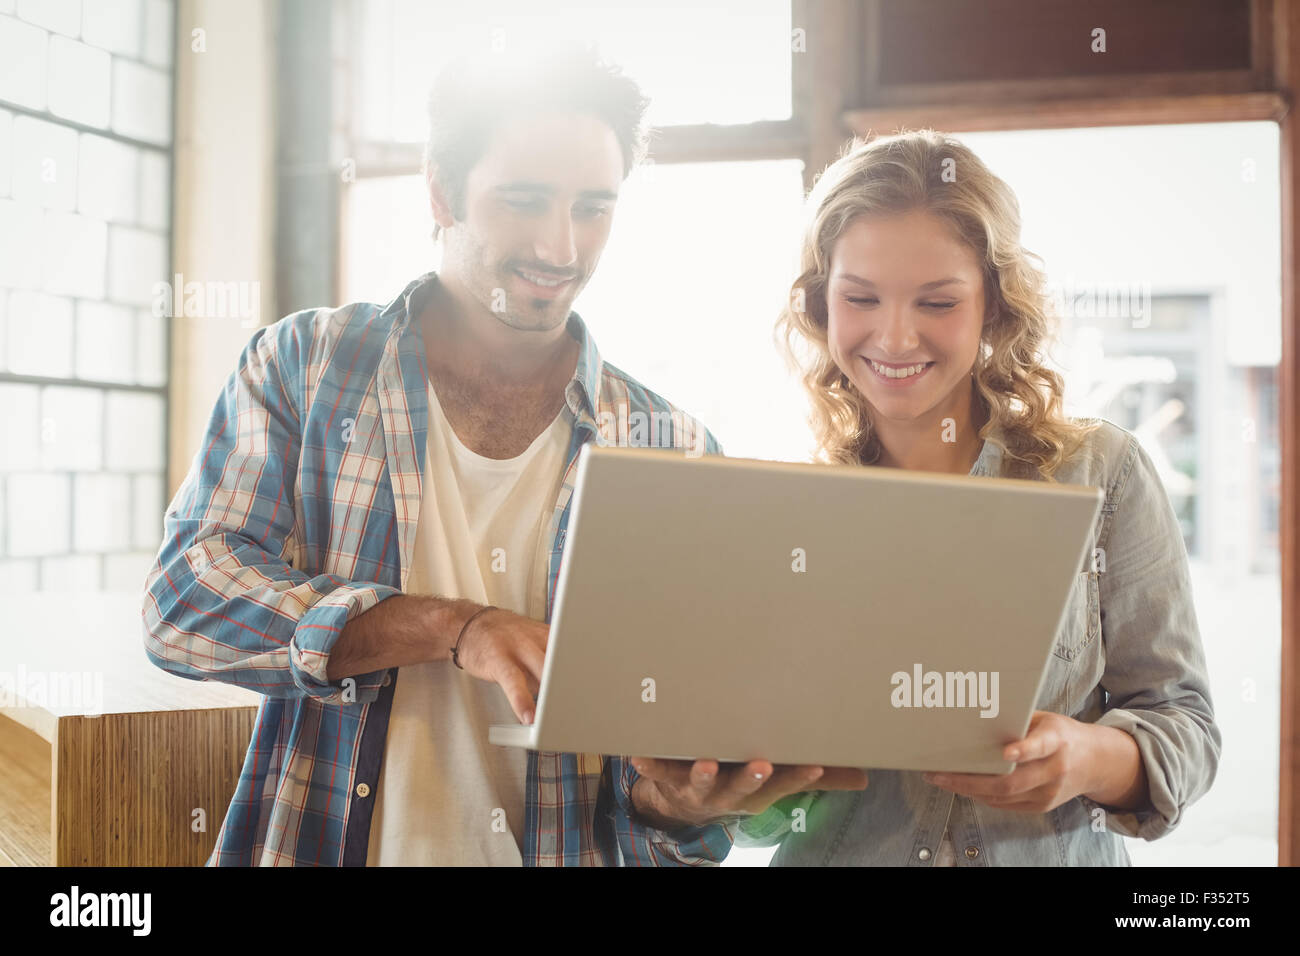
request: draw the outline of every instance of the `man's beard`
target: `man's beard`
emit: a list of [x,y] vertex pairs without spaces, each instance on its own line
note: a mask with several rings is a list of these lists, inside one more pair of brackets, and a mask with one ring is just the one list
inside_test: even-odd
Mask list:
[[[548,331],[566,322],[573,302],[586,279],[580,275],[573,280],[573,291],[555,299],[531,296],[526,293],[512,291],[509,280],[513,279],[516,285],[520,279],[511,267],[504,267],[504,280],[497,286],[505,295],[504,309],[493,309],[499,320],[510,327],[523,330]],[[489,293],[489,308],[495,305]]]

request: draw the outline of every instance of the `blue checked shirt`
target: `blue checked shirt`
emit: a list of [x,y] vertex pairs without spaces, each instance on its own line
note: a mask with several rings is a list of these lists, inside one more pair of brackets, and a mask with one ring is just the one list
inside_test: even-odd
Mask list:
[[[165,516],[164,538],[143,598],[144,644],[150,661],[174,675],[236,684],[264,694],[238,785],[207,865],[363,865],[398,669],[393,668],[331,682],[326,678],[330,653],[347,621],[406,588],[417,526],[428,422],[425,352],[418,318],[431,273],[412,281],[388,307],[365,303],[295,313],[254,334],[214,408],[204,441]],[[630,791],[637,775],[625,757],[528,751],[522,859],[526,865],[706,865],[719,863],[732,845],[732,829],[723,825],[662,831],[633,820]],[[550,621],[570,510],[578,453],[584,443],[662,445],[721,455],[722,449],[707,428],[602,359],[580,316],[572,312],[567,326],[581,352],[565,398],[575,418],[562,486],[551,517],[547,617]]]

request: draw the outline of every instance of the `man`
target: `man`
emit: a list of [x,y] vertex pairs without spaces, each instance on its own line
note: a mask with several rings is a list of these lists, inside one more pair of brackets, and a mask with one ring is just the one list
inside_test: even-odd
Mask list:
[[586,56],[566,56],[448,69],[433,88],[425,179],[444,252],[441,271],[416,278],[387,308],[367,303],[298,312],[254,335],[217,404],[202,448],[166,516],[165,538],[145,594],[146,650],[152,662],[176,675],[236,683],[266,695],[235,795],[217,838],[210,865],[585,864],[699,865],[719,862],[732,844],[728,823],[812,782],[820,771],[757,762],[719,774],[716,764],[645,761],[643,778],[624,757],[526,752],[488,744],[487,726],[512,719],[530,723],[540,680],[578,453],[584,442],[663,445],[718,455],[722,449],[704,426],[602,359],[571,303],[591,276],[608,236],[618,189],[644,148],[643,99],[634,83]]

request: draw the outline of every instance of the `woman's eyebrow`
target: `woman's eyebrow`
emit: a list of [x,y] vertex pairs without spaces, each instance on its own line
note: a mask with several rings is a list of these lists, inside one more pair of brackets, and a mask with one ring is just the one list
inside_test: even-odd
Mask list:
[[[922,292],[950,284],[966,285],[966,281],[954,276],[925,283],[919,287]],[[871,280],[865,279],[849,273],[836,273],[833,278],[849,281],[865,286],[874,288],[874,284]]]

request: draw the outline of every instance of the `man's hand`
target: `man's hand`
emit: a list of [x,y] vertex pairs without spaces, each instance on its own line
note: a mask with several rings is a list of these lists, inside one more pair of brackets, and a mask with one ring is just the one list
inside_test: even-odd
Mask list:
[[503,690],[516,716],[522,724],[532,724],[549,635],[549,625],[502,609],[493,609],[481,614],[472,621],[462,637],[457,656],[465,671],[475,677],[497,683]]
[[867,785],[867,774],[861,769],[786,765],[774,766],[766,761],[758,760],[720,770],[717,760],[686,761],[636,757],[630,761],[641,777],[633,788],[633,802],[639,814],[647,823],[660,829],[672,829],[687,825],[700,826],[738,815],[756,815],[787,795],[808,790],[861,790]]

